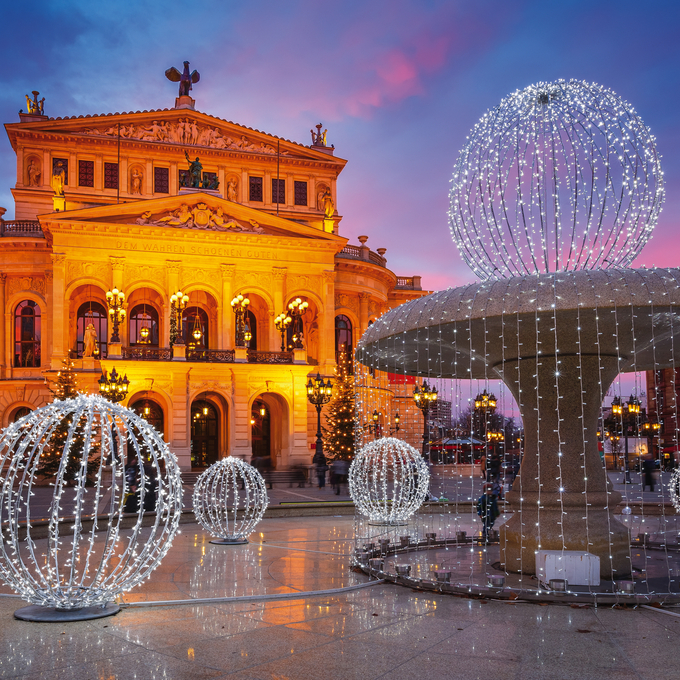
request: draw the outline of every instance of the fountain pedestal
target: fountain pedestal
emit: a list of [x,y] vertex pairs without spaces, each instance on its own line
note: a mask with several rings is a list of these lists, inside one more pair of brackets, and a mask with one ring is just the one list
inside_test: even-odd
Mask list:
[[537,550],[576,550],[597,555],[600,559],[600,576],[606,579],[618,579],[631,574],[628,529],[613,517],[613,510],[622,497],[612,489],[603,468],[598,448],[597,430],[601,399],[617,375],[618,356],[554,355],[526,358],[507,362],[496,368],[520,406],[525,431],[525,447],[521,469],[507,498],[514,512],[513,517],[500,528],[501,563],[510,572],[536,573],[535,554]]

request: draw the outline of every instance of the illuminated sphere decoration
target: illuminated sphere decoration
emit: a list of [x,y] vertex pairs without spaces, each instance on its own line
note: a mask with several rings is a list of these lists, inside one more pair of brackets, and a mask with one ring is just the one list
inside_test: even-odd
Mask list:
[[261,520],[268,505],[268,497],[264,478],[253,466],[238,458],[230,456],[217,461],[200,475],[195,484],[193,498],[194,512],[198,523],[216,539],[210,543],[226,545],[243,544],[248,543],[248,537]]
[[576,80],[560,80],[550,83],[541,82],[509,95],[483,116],[469,135],[455,165],[450,194],[449,218],[452,237],[466,263],[483,280],[525,275],[578,270],[606,269],[629,266],[650,238],[657,221],[664,198],[663,174],[654,138],[634,109],[614,92],[598,85]]
[[[17,618],[34,621],[58,621],[97,618],[118,612],[117,597],[146,580],[165,556],[178,530],[182,507],[182,489],[179,465],[159,433],[143,419],[125,407],[110,402],[97,395],[79,395],[75,398],[51,403],[12,423],[0,435],[0,526],[0,578],[32,605],[14,612]],[[49,488],[52,493],[47,510],[31,512],[32,499],[43,494],[35,490],[46,460],[59,467]],[[128,501],[135,486],[138,499],[133,513]]]
[[671,475],[669,482],[669,491],[670,499],[677,513],[680,513],[680,468],[676,468]]
[[349,471],[349,490],[356,507],[370,522],[380,524],[402,524],[415,514],[426,498],[429,485],[430,474],[428,466],[416,449],[400,439],[389,437],[383,437],[368,443],[356,454]]

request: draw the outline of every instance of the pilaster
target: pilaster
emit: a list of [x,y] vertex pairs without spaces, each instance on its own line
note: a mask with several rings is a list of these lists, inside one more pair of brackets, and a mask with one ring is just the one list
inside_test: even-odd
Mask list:
[[235,264],[220,264],[220,269],[222,280],[222,323],[220,328],[221,334],[220,348],[225,349],[229,349],[233,348],[235,344],[234,329],[234,316],[230,304],[233,297],[233,286],[235,271]]
[[52,292],[53,292],[51,321],[52,325],[52,334],[53,350],[51,358],[52,369],[60,369],[62,360],[66,355],[67,327],[68,312],[65,302],[65,275],[66,255],[62,253],[54,253],[50,256],[52,260],[53,280]]

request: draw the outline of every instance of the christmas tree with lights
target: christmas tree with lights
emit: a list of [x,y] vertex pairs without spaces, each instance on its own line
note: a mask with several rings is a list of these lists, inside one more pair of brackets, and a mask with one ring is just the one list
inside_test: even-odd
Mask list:
[[[64,418],[54,429],[47,444],[43,450],[37,471],[46,477],[53,477],[58,472],[72,425],[70,418]],[[58,373],[53,385],[47,385],[54,398],[54,401],[75,398],[79,393],[77,375],[74,369],[74,364],[70,357],[62,360],[63,367]],[[86,422],[79,422],[76,426],[69,452],[64,479],[70,482],[75,480],[80,471],[86,432]],[[88,458],[87,473],[93,472],[98,465],[98,456]],[[98,450],[99,445],[91,441],[90,454]]]
[[355,433],[354,429],[355,403],[354,380],[350,372],[349,358],[346,351],[339,352],[338,364],[335,370],[336,376],[332,400],[328,406],[326,413],[326,425],[323,429],[324,435],[324,452],[329,460],[336,460],[340,459],[349,460],[353,458],[355,450]]

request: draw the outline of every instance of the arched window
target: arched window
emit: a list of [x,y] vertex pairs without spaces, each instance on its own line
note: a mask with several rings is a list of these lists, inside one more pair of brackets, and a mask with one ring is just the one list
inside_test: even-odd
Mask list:
[[79,308],[77,314],[77,334],[76,351],[78,357],[82,357],[84,349],[84,334],[86,329],[89,324],[93,324],[96,332],[100,358],[106,358],[107,354],[108,324],[108,318],[107,311],[101,303],[94,301],[89,301],[82,304]]
[[[187,347],[204,349],[209,348],[209,326],[207,313],[202,309],[195,306],[185,308],[182,317],[182,332],[184,341]],[[195,338],[200,330],[200,337]]]
[[251,334],[251,339],[248,345],[249,349],[257,350],[258,347],[257,342],[257,322],[256,318],[254,314],[251,310],[246,310],[245,316],[245,320],[247,325],[247,330],[249,330]]
[[144,419],[160,433],[164,434],[164,414],[161,406],[156,402],[150,399],[142,399],[142,400],[135,402],[132,409],[135,413]]
[[344,315],[339,315],[335,317],[335,336],[336,358],[337,363],[339,360],[340,352],[344,351],[348,357],[349,365],[352,366],[353,349],[352,340],[352,324],[349,318]]
[[15,310],[15,334],[14,367],[41,367],[41,315],[40,308],[37,303],[31,300],[24,300],[18,304]]
[[30,408],[23,406],[18,408],[15,412],[12,417],[12,422],[16,422],[23,417],[31,413],[32,411]]
[[159,346],[159,317],[158,312],[153,306],[145,304],[139,304],[134,307],[131,312],[129,318],[129,341],[130,345],[139,345],[157,347]]

